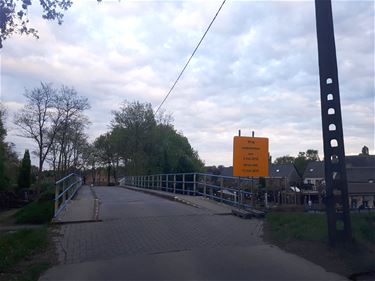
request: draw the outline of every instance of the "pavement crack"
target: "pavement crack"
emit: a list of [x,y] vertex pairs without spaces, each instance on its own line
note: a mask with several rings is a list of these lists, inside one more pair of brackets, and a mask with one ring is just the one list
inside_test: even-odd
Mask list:
[[157,255],[161,254],[174,253],[182,252],[191,251],[191,249],[177,249],[173,250],[169,250],[165,251],[153,252],[146,255]]

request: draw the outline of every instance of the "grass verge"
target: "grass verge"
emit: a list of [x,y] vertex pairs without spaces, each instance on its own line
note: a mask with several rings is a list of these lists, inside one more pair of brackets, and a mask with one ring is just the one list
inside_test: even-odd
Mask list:
[[30,203],[19,210],[15,215],[15,222],[18,224],[42,224],[49,223],[53,217],[54,213],[54,208],[53,201],[49,200],[45,201],[44,200],[34,201],[34,202]]
[[47,227],[43,227],[36,229],[24,229],[12,232],[13,233],[4,233],[0,234],[0,280],[19,281],[31,281],[38,280],[40,274],[46,270],[50,265],[49,261],[44,261],[36,257],[46,251],[48,247],[48,234]]
[[295,213],[290,213],[272,212],[267,214],[264,229],[264,237],[266,241],[273,243],[286,250],[301,256],[315,263],[320,265],[329,271],[333,271],[348,277],[361,273],[374,271],[375,266],[375,213],[355,214],[351,214],[354,243],[351,245],[340,245],[333,249],[328,246],[328,233],[325,214],[311,214],[299,212]]

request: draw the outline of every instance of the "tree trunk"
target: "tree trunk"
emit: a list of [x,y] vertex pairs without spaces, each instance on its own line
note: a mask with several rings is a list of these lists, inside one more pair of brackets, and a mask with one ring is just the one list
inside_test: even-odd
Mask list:
[[108,187],[110,184],[110,177],[111,165],[108,165],[107,177],[107,181],[108,185],[107,183]]

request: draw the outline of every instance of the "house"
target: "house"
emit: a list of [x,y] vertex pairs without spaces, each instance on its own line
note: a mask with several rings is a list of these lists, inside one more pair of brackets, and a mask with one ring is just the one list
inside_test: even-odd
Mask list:
[[287,188],[293,186],[300,186],[301,182],[301,178],[298,173],[296,168],[293,163],[290,163],[286,164],[270,164],[269,167],[269,176],[265,177],[266,183],[267,188],[274,189]]
[[[348,186],[349,204],[351,208],[375,208],[375,155],[351,155],[345,157],[347,176]],[[324,161],[317,161],[315,162],[310,162],[307,166],[303,176],[303,181],[306,185],[310,184],[312,186],[312,190],[316,190],[325,185],[324,178]]]
[[226,176],[231,177],[233,176],[233,168],[232,166],[228,167],[220,166],[218,168],[220,172],[221,177],[222,176]]
[[350,208],[375,208],[375,155],[360,155],[358,156],[350,156],[346,157],[347,176],[348,182],[349,204]]
[[298,204],[301,199],[300,190],[296,187],[300,186],[302,182],[300,177],[294,164],[288,163],[290,164],[269,164],[269,175],[265,179],[265,184],[267,189],[267,193],[269,193],[269,202],[273,202],[279,204]]
[[322,161],[311,161],[313,162],[309,162],[305,169],[303,176],[303,182],[305,186],[311,186],[312,191],[313,190],[317,190],[317,187],[321,186],[325,184],[324,171],[324,162]]

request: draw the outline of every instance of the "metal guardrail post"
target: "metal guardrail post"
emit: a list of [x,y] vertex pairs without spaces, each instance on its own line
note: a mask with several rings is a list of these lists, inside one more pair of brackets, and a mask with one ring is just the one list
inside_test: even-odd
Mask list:
[[78,176],[77,175],[73,173],[63,178],[55,183],[55,194],[54,213],[54,217],[57,217],[61,210],[64,209],[67,204],[72,198],[82,184],[82,179]]
[[193,188],[194,196],[196,196],[196,175],[194,172],[193,181]]
[[176,176],[174,173],[173,187],[173,193],[176,193]]
[[183,174],[182,179],[182,193],[185,194],[185,174]]
[[220,201],[222,204],[223,200],[223,178],[220,178]]
[[170,175],[166,174],[166,190],[168,193],[169,189],[169,181],[168,183],[169,176]]
[[65,194],[65,182],[63,182],[62,185],[63,193],[62,200],[62,204],[65,204],[65,199],[66,201]]
[[58,209],[59,205],[58,202],[59,186],[58,184],[55,184],[55,200],[54,215],[56,216]]
[[204,188],[203,192],[205,199],[206,197],[206,187],[207,189],[206,182],[206,175],[204,175],[204,181],[203,186]]

